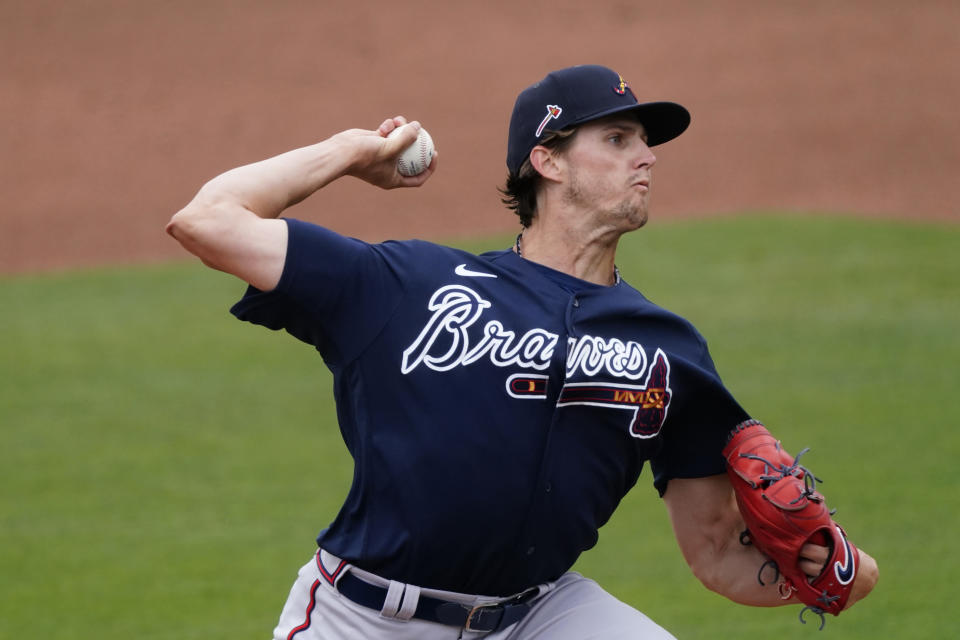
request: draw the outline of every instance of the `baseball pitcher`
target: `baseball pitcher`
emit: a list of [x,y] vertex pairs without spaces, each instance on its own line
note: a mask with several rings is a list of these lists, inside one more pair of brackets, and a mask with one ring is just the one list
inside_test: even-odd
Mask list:
[[666,630],[571,568],[645,469],[663,500],[683,556],[705,586],[739,603],[760,606],[796,604],[803,622],[839,613],[870,592],[877,579],[877,566],[832,519],[813,474],[738,403],[721,381],[702,336],[689,322],[651,302],[622,278],[615,264],[619,238],[647,223],[655,147],[680,135],[691,122],[687,109],[673,102],[640,102],[626,79],[606,67],[587,65],[557,70],[518,94],[509,127],[504,203],[518,215],[522,230],[512,247],[477,255],[419,240],[370,244],[313,223],[282,217],[284,210],[344,176],[354,176],[380,188],[420,187],[437,172],[438,154],[419,149],[422,166],[400,173],[397,161],[419,137],[420,125],[395,116],[372,130],[353,129],[261,162],[233,169],[208,182],[170,222],[166,231],[206,264],[242,278],[250,287],[230,311],[241,320],[286,332],[315,348],[334,376],[337,419],[356,468],[340,512],[317,536],[317,550],[299,572],[273,634],[277,640],[360,639],[494,639],[673,638]]

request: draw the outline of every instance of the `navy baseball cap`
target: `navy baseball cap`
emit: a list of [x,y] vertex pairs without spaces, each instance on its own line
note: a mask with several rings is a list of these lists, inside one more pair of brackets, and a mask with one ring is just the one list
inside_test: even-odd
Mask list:
[[507,165],[510,172],[517,173],[546,130],[559,130],[617,113],[628,112],[635,114],[647,131],[649,147],[661,144],[679,136],[690,124],[690,115],[686,108],[673,102],[654,102],[640,103],[630,87],[619,74],[608,68],[597,65],[580,65],[551,72],[544,79],[521,92],[517,98],[510,122],[507,157]]

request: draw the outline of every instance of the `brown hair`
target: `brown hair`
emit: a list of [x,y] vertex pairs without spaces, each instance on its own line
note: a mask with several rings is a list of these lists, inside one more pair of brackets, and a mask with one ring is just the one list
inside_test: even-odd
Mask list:
[[[502,195],[502,202],[519,216],[521,225],[525,228],[530,226],[537,211],[537,190],[542,176],[532,165],[528,157],[517,172],[509,172],[504,187],[498,189]],[[543,146],[560,155],[572,144],[577,128],[570,128],[562,130],[549,130],[544,133],[538,145]]]

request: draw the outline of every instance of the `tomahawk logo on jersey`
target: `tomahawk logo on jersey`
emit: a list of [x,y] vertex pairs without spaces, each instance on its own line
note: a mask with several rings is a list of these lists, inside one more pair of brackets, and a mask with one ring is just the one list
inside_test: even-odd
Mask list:
[[[417,337],[403,352],[401,371],[406,376],[421,365],[441,373],[457,367],[468,366],[483,360],[502,368],[516,367],[538,370],[547,369],[561,336],[542,328],[532,328],[521,334],[495,319],[481,325],[481,316],[494,305],[468,286],[447,284],[431,294],[427,307],[432,313]],[[630,416],[628,428],[631,436],[644,439],[657,436],[664,422],[672,395],[669,384],[670,371],[669,358],[660,348],[656,350],[654,364],[648,368],[648,358],[644,347],[635,341],[589,335],[568,339],[565,373],[566,380],[585,377],[593,382],[565,382],[555,406],[585,405],[628,411]],[[506,387],[509,396],[520,399],[547,399],[548,376],[515,374],[508,377]],[[606,378],[638,380],[645,375],[647,380],[641,385],[604,382]],[[457,272],[461,276],[465,265],[458,265]]]
[[655,357],[655,364],[650,368],[646,382],[642,385],[617,384],[594,382],[565,384],[556,406],[585,405],[623,410],[629,411],[631,418],[628,432],[634,437],[644,439],[657,436],[665,421],[672,394],[669,385],[670,368],[666,354],[658,348]]

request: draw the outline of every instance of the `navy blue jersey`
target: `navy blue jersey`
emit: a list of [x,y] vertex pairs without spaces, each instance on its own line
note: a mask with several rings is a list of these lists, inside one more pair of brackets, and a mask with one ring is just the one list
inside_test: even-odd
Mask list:
[[655,487],[662,493],[671,478],[708,476],[725,472],[720,450],[731,427],[748,417],[722,385],[702,337],[686,320],[653,304],[624,281],[610,287],[592,284],[526,260],[508,249],[477,255],[421,241],[368,244],[308,223],[288,219],[289,243],[284,271],[276,289],[265,293],[252,288],[231,310],[238,318],[288,332],[315,347],[333,373],[338,422],[355,464],[354,482],[338,516],[318,537],[320,546],[364,569],[395,580],[438,589],[503,596],[558,577],[597,541],[597,533],[650,460]]

